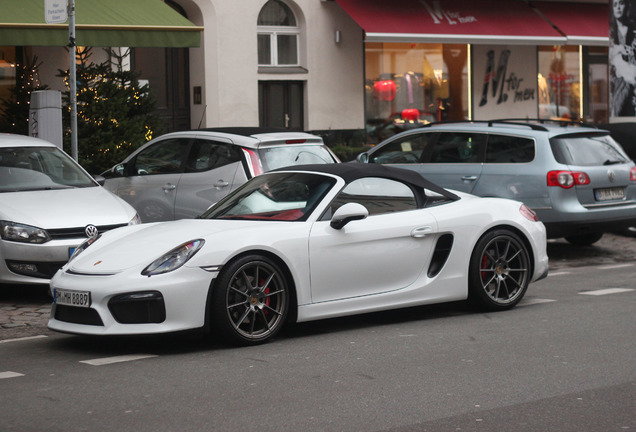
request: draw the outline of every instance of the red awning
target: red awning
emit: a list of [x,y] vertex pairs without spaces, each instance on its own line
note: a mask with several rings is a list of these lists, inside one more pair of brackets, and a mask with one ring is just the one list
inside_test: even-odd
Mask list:
[[590,45],[609,46],[609,16],[611,5],[607,4],[560,2],[536,1],[531,4],[541,13],[567,37],[567,44],[572,45]]
[[522,0],[371,0],[335,0],[362,28],[367,42],[420,42],[453,43],[543,45],[564,44],[567,39]]

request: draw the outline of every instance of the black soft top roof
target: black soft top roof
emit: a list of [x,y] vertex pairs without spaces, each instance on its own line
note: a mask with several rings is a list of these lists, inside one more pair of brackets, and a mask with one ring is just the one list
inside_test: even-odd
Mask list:
[[435,184],[427,180],[415,171],[382,165],[352,162],[352,163],[319,164],[309,165],[295,165],[277,169],[273,171],[312,171],[326,173],[341,177],[348,184],[360,178],[377,177],[399,181],[408,184],[417,189],[426,189],[444,196],[452,200],[459,200],[458,196]]

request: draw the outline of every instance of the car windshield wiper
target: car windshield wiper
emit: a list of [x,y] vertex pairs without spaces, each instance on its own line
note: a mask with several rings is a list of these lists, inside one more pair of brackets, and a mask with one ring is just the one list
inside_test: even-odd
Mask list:
[[623,163],[623,161],[617,160],[611,160],[607,159],[603,164],[604,165],[613,165]]

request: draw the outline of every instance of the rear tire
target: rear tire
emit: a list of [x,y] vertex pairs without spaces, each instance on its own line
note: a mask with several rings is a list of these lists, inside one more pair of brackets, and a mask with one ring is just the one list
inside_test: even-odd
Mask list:
[[266,342],[273,338],[281,329],[286,319],[289,310],[290,298],[289,289],[285,275],[277,265],[270,259],[261,255],[248,255],[231,262],[225,266],[213,286],[211,309],[211,321],[214,331],[229,343],[236,345],[254,345]]
[[604,233],[591,233],[589,234],[578,235],[565,237],[566,241],[575,246],[587,246],[591,245],[595,243],[601,239]]
[[518,235],[507,229],[497,229],[486,234],[479,240],[471,256],[469,268],[469,292],[468,299],[470,304],[479,308],[493,311],[506,310],[513,307],[521,301],[528,287],[531,276],[531,263],[528,249]]

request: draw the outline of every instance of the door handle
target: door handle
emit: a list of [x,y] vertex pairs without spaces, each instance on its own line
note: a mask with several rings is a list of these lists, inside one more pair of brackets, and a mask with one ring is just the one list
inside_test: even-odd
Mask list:
[[471,176],[463,176],[461,179],[464,181],[473,181],[477,180],[478,177],[473,175],[469,175]]
[[167,183],[161,188],[165,191],[163,192],[168,192],[173,190],[176,189],[176,186],[170,183]]
[[219,190],[225,187],[229,186],[229,182],[225,181],[221,179],[222,180],[218,180],[213,186],[217,189]]
[[414,238],[421,238],[425,237],[429,234],[433,233],[433,228],[430,226],[421,226],[423,227],[418,227],[413,229],[411,232],[411,236]]

